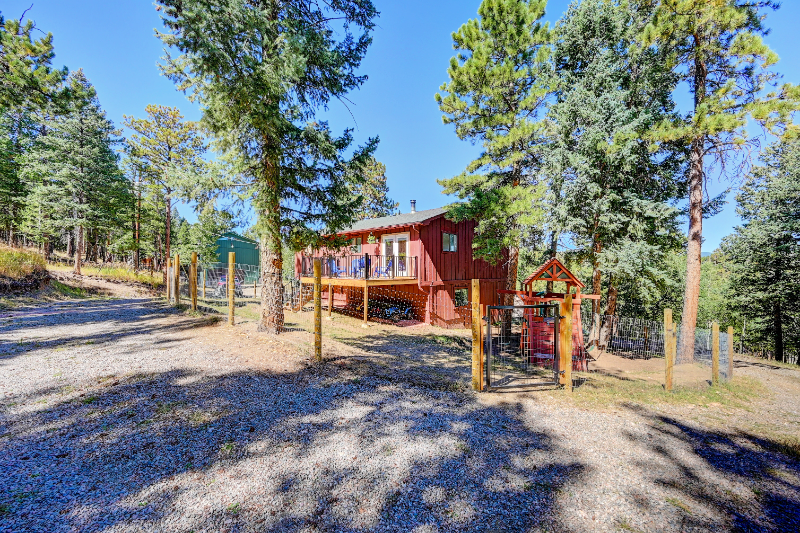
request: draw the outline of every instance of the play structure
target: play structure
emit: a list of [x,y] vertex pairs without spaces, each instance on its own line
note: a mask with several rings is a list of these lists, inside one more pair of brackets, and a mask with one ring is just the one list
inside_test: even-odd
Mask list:
[[[568,295],[572,295],[572,338],[573,344],[572,369],[576,371],[587,371],[590,357],[585,347],[580,308],[583,300],[599,299],[599,295],[582,295],[581,290],[586,286],[578,279],[556,258],[552,258],[543,265],[523,282],[523,290],[519,291],[500,290],[499,293],[517,295],[525,305],[534,305],[564,302]],[[520,340],[520,349],[530,357],[529,363],[539,366],[548,367],[553,365],[553,347],[555,340],[555,320],[536,309],[525,309],[523,315],[523,328]],[[550,283],[564,283],[566,287],[564,293],[534,291],[534,284],[539,281]]]

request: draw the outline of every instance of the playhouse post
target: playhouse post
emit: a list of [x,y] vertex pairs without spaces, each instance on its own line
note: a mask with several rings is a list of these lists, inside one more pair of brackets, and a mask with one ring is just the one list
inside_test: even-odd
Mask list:
[[472,337],[472,385],[474,390],[482,391],[481,368],[481,327],[480,304],[480,279],[473,279],[471,283],[471,289]]
[[716,387],[719,383],[719,366],[720,348],[719,325],[717,322],[713,322],[712,327],[712,385]]
[[729,326],[727,331],[728,339],[728,368],[727,379],[730,380],[733,378],[733,366],[734,344],[734,331],[732,326]]
[[564,386],[568,392],[572,393],[572,377],[571,375],[573,363],[572,359],[573,345],[572,337],[573,299],[572,294],[567,294],[561,305],[560,313],[563,318],[560,322],[559,334],[560,340],[559,344],[560,350],[559,383]]

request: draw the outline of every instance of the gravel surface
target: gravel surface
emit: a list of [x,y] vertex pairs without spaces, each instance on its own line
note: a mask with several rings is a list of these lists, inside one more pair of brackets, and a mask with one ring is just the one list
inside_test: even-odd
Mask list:
[[254,324],[210,326],[207,320],[185,316],[148,299],[66,301],[3,312],[0,317],[0,531],[183,531],[709,531],[799,531],[800,469],[798,462],[772,450],[771,442],[739,431],[707,431],[686,417],[628,404],[605,410],[580,409],[560,403],[558,391],[518,395],[474,394],[468,390],[469,354],[462,341],[434,338],[432,328],[402,330],[385,325],[364,331],[341,318],[325,325],[327,363],[312,366],[308,359],[309,334],[297,333],[275,341],[255,335]]

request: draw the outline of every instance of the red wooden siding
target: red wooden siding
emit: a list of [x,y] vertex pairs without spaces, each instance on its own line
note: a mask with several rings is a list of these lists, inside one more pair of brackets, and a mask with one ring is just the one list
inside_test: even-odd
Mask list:
[[[466,221],[455,223],[447,220],[442,216],[432,220],[426,225],[421,227],[420,235],[423,251],[420,261],[421,286],[425,286],[424,282],[468,281],[472,279],[504,279],[506,275],[506,268],[504,260],[499,261],[497,265],[493,265],[483,260],[472,258],[472,245],[476,222],[472,221]],[[442,238],[444,232],[451,233],[457,235],[457,252],[442,252]]]

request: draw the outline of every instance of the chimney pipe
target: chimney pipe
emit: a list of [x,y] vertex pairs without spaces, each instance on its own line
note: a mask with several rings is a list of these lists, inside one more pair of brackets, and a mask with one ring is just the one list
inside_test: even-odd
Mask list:
[[410,201],[411,207],[411,214],[416,213],[416,200],[412,200]]

